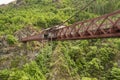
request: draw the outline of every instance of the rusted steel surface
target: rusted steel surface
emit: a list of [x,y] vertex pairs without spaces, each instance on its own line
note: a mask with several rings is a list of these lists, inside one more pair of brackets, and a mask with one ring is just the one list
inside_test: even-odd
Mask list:
[[33,41],[40,41],[45,39],[43,38],[42,34],[37,34],[39,35],[36,35],[28,37],[21,39],[22,42]]
[[114,12],[109,14],[103,15],[103,16],[88,20],[87,20],[80,22],[74,23],[73,25],[61,27],[62,26],[58,27],[55,27],[44,30],[41,34],[25,38],[24,38],[20,41],[24,42],[37,40],[36,41],[46,40],[50,41],[51,40],[74,40],[87,39],[102,38],[109,38],[120,37],[120,10],[118,10]]
[[44,35],[45,34],[43,30],[40,34],[36,35],[30,36],[20,39],[21,42],[25,42],[25,43],[29,41],[46,41],[47,40],[44,36]]

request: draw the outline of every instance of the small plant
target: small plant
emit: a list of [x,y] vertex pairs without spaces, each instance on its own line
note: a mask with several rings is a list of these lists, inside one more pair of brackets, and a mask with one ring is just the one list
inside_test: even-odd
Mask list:
[[8,44],[10,44],[11,45],[16,43],[17,41],[17,39],[12,35],[7,35],[7,40]]

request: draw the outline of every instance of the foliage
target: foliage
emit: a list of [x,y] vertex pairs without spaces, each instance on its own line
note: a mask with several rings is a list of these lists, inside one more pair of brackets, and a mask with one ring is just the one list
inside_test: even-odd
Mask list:
[[110,74],[108,79],[117,80],[119,80],[120,78],[120,68],[113,67],[111,71],[110,70]]
[[44,76],[36,63],[37,62],[32,62],[29,64],[24,65],[23,69],[22,70],[18,69],[6,70],[0,71],[0,79],[4,80],[8,79],[9,80],[46,80],[45,76]]
[[7,42],[10,44],[15,44],[17,41],[17,39],[12,35],[7,35]]
[[[61,49],[61,53],[63,53],[65,61],[66,61],[65,67],[69,68],[71,72],[70,71],[71,76],[74,76],[79,75],[81,78],[81,80],[119,80],[120,78],[120,69],[117,64],[118,59],[119,61],[120,40],[118,39],[100,39],[94,40],[74,41],[53,42],[52,47],[54,48],[51,48],[50,44],[46,46],[40,51],[35,60],[31,62],[26,64],[21,68],[17,68],[17,63],[20,61],[16,59],[12,64],[15,67],[11,69],[1,70],[0,73],[0,79],[5,80],[46,80],[47,75],[51,73],[50,70],[50,62],[52,53],[51,52],[55,50],[56,45],[60,45],[59,49]],[[53,0],[17,0],[19,1],[15,4],[11,4],[6,6],[0,7],[0,36],[5,35],[7,35],[7,42],[11,45],[16,44],[17,40],[13,35],[16,31],[24,27],[29,24],[35,27],[42,28],[46,28],[51,27],[57,25],[66,20],[71,16],[77,11],[86,5],[90,0],[60,0],[60,2],[53,2]],[[86,9],[86,10],[79,13],[74,16],[71,20],[66,23],[64,25],[68,25],[72,24],[77,21],[80,21],[99,16],[111,12],[120,8],[120,1],[118,0],[95,0],[97,1]],[[20,59],[22,58],[17,58]]]

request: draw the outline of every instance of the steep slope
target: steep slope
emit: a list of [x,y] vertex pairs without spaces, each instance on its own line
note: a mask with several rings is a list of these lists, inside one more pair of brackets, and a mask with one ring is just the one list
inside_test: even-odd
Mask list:
[[72,69],[71,71],[70,69],[65,58],[63,53],[61,53],[61,49],[60,45],[57,45],[53,53],[52,54],[50,64],[50,75],[48,79],[49,80],[80,80],[80,78],[78,74],[75,74],[74,77],[71,73]]
[[[57,25],[62,22],[69,18],[72,15],[79,9],[80,9],[87,4],[89,0],[17,0],[17,2],[13,3],[8,4],[10,5],[1,6],[0,9],[0,70],[0,80],[115,80],[113,79],[119,80],[120,78],[120,54],[119,56],[120,50],[120,40],[118,39],[105,39],[77,41],[73,41],[53,42],[42,42],[44,43],[36,42],[31,42],[26,44],[18,41],[21,37],[25,37],[31,35],[37,34],[40,30]],[[90,6],[84,11],[80,13],[75,15],[71,20],[66,23],[65,24],[65,25],[69,25],[77,21],[81,21],[87,19],[92,18],[111,12],[115,10],[120,9],[120,1],[118,0],[97,0],[95,3]]]
[[29,61],[34,60],[36,55],[38,54],[40,46],[40,43],[39,42],[35,43],[28,43],[30,44],[26,43],[28,44],[19,43],[19,39],[21,39],[23,37],[29,36],[39,33],[39,32],[31,27],[27,27],[23,28],[24,29],[18,31],[14,33],[15,38],[12,36],[11,35],[1,36],[0,43],[1,44],[0,47],[1,47],[0,50],[0,56],[1,54],[0,59],[0,69],[3,69],[17,67],[23,67],[21,66]]

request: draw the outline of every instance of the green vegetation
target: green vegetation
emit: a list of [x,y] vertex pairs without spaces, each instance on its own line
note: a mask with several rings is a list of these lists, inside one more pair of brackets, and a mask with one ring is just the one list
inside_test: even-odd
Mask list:
[[14,45],[17,41],[17,39],[12,35],[7,35],[7,42],[12,45],[13,43]]
[[[53,42],[52,44],[52,48],[50,43],[46,43],[43,49],[41,50],[40,51],[35,60],[31,62],[26,64],[21,68],[17,67],[17,64],[18,60],[13,61],[13,64],[14,68],[10,69],[1,70],[0,73],[0,80],[51,80],[50,76],[53,76],[52,71],[56,64],[60,66],[63,70],[62,74],[67,75],[69,75],[73,77],[71,80],[77,80],[78,76],[80,76],[81,80],[120,80],[120,69],[118,63],[120,59],[120,40],[118,39],[99,39],[97,40],[89,40],[75,41]],[[16,4],[10,4],[5,6],[1,6],[0,9],[0,36],[7,35],[7,41],[10,45],[19,44],[16,38],[13,36],[15,32],[19,30],[28,25],[31,25],[40,29],[45,28],[51,27],[57,25],[62,22],[69,18],[72,15],[79,9],[86,5],[90,0],[57,0],[54,2],[55,0],[18,0]],[[74,22],[92,18],[120,9],[120,1],[118,0],[98,0],[94,3],[90,5],[85,11],[81,12],[65,24],[65,25],[69,25],[74,23]],[[53,55],[57,54],[57,58]],[[63,79],[65,80],[69,80],[70,79]],[[62,79],[58,79],[56,80],[60,80]],[[54,61],[55,58],[55,63]],[[66,76],[61,76],[64,77]]]

